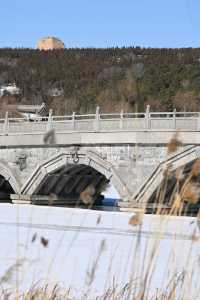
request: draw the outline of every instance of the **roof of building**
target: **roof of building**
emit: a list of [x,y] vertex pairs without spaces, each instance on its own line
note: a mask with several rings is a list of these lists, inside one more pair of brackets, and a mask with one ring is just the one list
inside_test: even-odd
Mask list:
[[42,105],[7,105],[8,110],[9,109],[11,109],[15,108],[18,112],[23,113],[32,113],[37,114],[43,116],[47,115],[47,112],[45,103],[40,104]]

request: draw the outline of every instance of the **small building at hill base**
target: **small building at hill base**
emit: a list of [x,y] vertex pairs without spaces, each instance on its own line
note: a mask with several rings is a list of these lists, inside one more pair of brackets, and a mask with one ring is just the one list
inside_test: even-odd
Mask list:
[[4,96],[5,95],[19,95],[21,92],[20,88],[16,86],[16,85],[14,82],[13,84],[9,84],[0,86],[0,97]]
[[40,105],[20,105],[22,104],[16,105],[8,104],[6,107],[9,115],[10,110],[11,111],[14,111],[26,119],[30,121],[32,121],[42,118],[40,117],[45,117],[49,114],[48,113],[45,102]]

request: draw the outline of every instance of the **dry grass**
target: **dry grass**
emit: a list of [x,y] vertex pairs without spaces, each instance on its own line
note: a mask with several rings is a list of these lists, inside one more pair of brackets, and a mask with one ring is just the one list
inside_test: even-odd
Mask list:
[[129,220],[129,225],[135,226],[140,225],[142,224],[143,216],[143,214],[139,212],[135,213]]
[[90,185],[86,187],[85,190],[83,190],[80,194],[80,199],[85,205],[89,205],[93,203],[93,196],[94,196],[96,191],[94,187],[95,186]]
[[[185,179],[183,184],[179,192],[179,196],[182,202],[186,202],[190,204],[197,204],[200,198],[200,184],[198,181],[197,177],[200,173],[200,159],[196,159],[193,164],[191,170],[189,174]],[[179,181],[184,179],[182,178],[184,178],[182,169],[177,169],[179,170],[176,170],[175,176],[177,180],[177,184],[179,184]],[[170,197],[174,197],[173,193]]]
[[43,140],[44,144],[56,144],[56,139],[55,130],[53,129],[48,130],[45,134],[44,133]]
[[167,153],[170,154],[176,152],[181,145],[182,147],[182,142],[180,141],[178,137],[179,135],[179,134],[177,131],[171,139],[167,146]]
[[193,164],[191,171],[191,176],[198,176],[200,173],[200,159],[196,159],[194,163]]
[[[82,294],[77,297],[77,292],[70,288],[67,289],[61,288],[59,284],[51,285],[38,286],[34,286],[26,292],[21,294],[16,298],[15,294],[14,294],[3,289],[0,293],[0,299],[5,300],[186,300],[183,298],[177,298],[177,289],[179,285],[183,282],[183,274],[179,274],[178,276],[176,275],[166,286],[165,290],[161,291],[157,290],[155,295],[154,295],[149,298],[143,294],[137,293],[133,287],[133,283],[128,283],[121,287],[113,282],[113,285],[106,290],[102,295],[92,296],[87,293]],[[187,299],[188,300],[195,300],[193,299]]]
[[185,186],[181,194],[181,196],[183,200],[184,201],[192,204],[196,204],[199,200],[200,196],[200,189],[199,184],[189,181]]
[[[184,214],[184,207],[188,204],[197,204],[200,198],[200,185],[198,177],[200,174],[200,159],[196,159],[193,164],[191,168],[190,172],[186,177],[184,174],[184,167],[182,166],[178,168],[174,171],[172,171],[171,165],[168,165],[166,169],[163,172],[163,177],[164,179],[161,185],[161,187],[157,195],[155,202],[162,205],[166,196],[167,187],[168,181],[174,177],[176,180],[176,184],[173,192],[171,193],[169,202],[171,205],[171,210],[168,212],[169,214],[178,215]],[[182,146],[182,142],[178,139],[178,133],[176,132],[170,141],[167,145],[167,155],[171,154],[177,151],[180,146]],[[158,214],[162,211],[157,211]]]
[[53,286],[46,285],[43,287],[34,287],[30,289],[27,293],[20,295],[20,299],[23,300],[52,300],[56,299],[63,300],[71,300],[70,293],[70,289],[65,291],[60,288],[57,284]]

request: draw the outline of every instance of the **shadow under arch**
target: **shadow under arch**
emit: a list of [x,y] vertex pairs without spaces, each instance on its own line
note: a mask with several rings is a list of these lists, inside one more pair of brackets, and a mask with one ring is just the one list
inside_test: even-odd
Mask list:
[[[19,194],[20,192],[21,185],[19,180],[18,180],[16,175],[15,175],[13,171],[8,165],[5,161],[1,160],[0,161],[0,177],[6,182],[10,185],[10,191],[13,193]],[[9,187],[6,188],[9,190]],[[3,182],[2,185],[3,187]],[[3,191],[3,188],[2,189]]]
[[[79,174],[79,171],[82,172],[82,176],[86,176],[83,169],[89,171],[94,170],[93,175],[96,176],[103,176],[102,181],[106,179],[108,181],[115,187],[118,193],[121,198],[128,198],[132,195],[125,183],[120,176],[118,172],[111,163],[104,159],[97,153],[93,151],[82,151],[80,150],[74,154],[71,151],[67,152],[63,152],[59,154],[53,156],[39,165],[24,184],[21,189],[21,194],[36,195],[40,195],[41,193],[45,194],[44,190],[41,190],[48,178],[52,181],[48,183],[48,189],[47,187],[46,194],[49,194],[50,186],[56,184],[61,186],[61,178],[59,174],[62,172],[64,177],[66,175],[66,180],[68,180],[66,174],[63,174],[71,169],[75,169],[72,171]],[[63,178],[62,184],[64,184],[64,180]],[[79,184],[77,181],[77,185]]]

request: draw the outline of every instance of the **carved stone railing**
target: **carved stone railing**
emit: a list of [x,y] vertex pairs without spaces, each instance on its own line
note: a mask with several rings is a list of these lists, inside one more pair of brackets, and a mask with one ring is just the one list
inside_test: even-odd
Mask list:
[[174,131],[178,130],[187,131],[200,131],[200,112],[176,112],[175,110],[172,112],[151,112],[148,105],[145,113],[125,113],[122,111],[119,113],[100,114],[98,106],[95,114],[78,115],[74,113],[72,115],[62,116],[53,116],[51,109],[48,117],[37,117],[33,120],[29,120],[26,118],[10,118],[7,112],[4,119],[0,119],[0,134],[17,133],[36,133],[48,131],[50,129],[54,129],[61,132],[70,131],[98,132],[99,131]]

